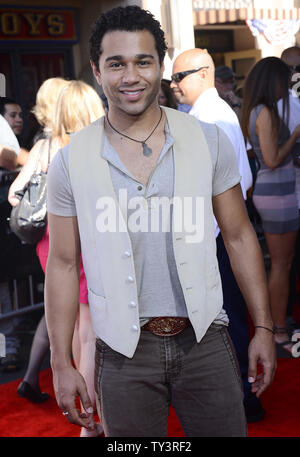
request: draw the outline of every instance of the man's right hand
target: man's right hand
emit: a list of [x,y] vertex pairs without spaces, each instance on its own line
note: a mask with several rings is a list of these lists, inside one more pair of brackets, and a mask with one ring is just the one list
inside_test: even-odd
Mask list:
[[[75,424],[88,429],[89,430],[94,430],[95,426],[93,415],[93,407],[87,391],[86,385],[84,380],[80,373],[74,368],[72,366],[61,369],[56,369],[52,368],[53,372],[53,381],[56,398],[58,405],[70,423]],[[85,412],[80,412],[76,407],[76,397],[79,396]]]
[[16,169],[18,165],[16,152],[12,149],[9,148],[2,145],[0,145],[0,166],[10,171],[12,171]]

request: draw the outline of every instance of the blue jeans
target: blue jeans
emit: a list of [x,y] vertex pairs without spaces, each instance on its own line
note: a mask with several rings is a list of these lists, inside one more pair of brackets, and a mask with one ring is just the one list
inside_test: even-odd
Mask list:
[[97,396],[98,413],[104,427],[106,437],[166,437],[170,404],[174,409],[186,436],[192,437],[247,436],[247,428],[243,404],[243,390],[238,365],[232,344],[225,326],[212,324],[199,344],[196,340],[192,326],[187,328],[177,335],[166,337],[157,336],[147,331],[142,331],[138,346],[134,356],[130,359],[114,351],[99,338],[96,342],[95,365],[95,388]]

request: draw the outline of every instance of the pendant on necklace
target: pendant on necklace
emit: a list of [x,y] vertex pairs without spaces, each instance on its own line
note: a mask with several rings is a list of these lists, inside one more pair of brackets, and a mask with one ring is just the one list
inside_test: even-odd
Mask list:
[[146,143],[144,142],[142,142],[143,151],[143,155],[146,156],[150,156],[152,153],[152,149],[148,147]]

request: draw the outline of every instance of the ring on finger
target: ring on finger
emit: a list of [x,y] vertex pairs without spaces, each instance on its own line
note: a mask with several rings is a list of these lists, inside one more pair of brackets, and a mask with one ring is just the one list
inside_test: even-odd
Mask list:
[[61,413],[66,416],[70,414],[69,413],[68,411],[65,411]]

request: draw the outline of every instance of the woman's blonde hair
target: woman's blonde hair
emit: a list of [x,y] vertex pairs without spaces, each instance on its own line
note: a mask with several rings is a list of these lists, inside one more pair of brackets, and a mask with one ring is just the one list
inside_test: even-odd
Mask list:
[[57,102],[53,118],[53,137],[58,137],[63,144],[67,144],[69,141],[69,134],[80,130],[105,114],[103,104],[97,92],[90,86],[82,81],[71,80],[62,90],[61,89]]
[[43,82],[38,91],[36,97],[36,103],[32,111],[40,125],[45,128],[51,131],[52,129],[53,113],[55,109],[57,100],[61,89],[63,89],[68,83],[68,81],[60,77],[55,77],[47,79]]

